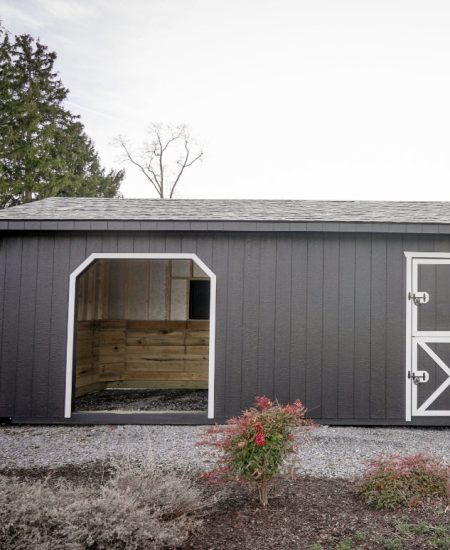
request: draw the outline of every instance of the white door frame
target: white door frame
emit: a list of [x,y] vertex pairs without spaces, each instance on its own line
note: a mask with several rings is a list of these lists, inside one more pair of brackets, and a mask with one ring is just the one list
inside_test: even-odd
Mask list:
[[170,260],[187,259],[191,260],[207,274],[210,279],[210,311],[208,389],[208,418],[214,418],[214,390],[215,368],[215,347],[216,313],[216,275],[196,254],[190,253],[92,253],[70,274],[69,285],[68,319],[67,330],[66,375],[64,418],[71,418],[72,410],[72,390],[75,330],[76,294],[76,284],[77,278],[90,264],[99,259],[129,259],[134,260],[143,259]]
[[[418,331],[418,307],[410,297],[409,293],[422,292],[428,289],[418,289],[418,269],[420,265],[450,265],[450,253],[440,252],[404,252],[407,260],[406,285],[406,370],[405,374],[406,386],[405,402],[406,406],[406,421],[411,421],[413,416],[450,416],[450,410],[427,410],[428,406],[450,385],[450,368],[427,346],[427,342],[450,342],[450,331]],[[417,372],[418,347],[423,349],[448,376],[447,380],[437,388],[421,406],[417,408],[418,386],[413,381],[411,374]]]

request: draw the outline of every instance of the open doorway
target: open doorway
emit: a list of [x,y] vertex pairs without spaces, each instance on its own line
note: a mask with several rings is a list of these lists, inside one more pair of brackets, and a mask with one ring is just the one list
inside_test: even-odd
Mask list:
[[[95,254],[71,275],[72,312],[73,324],[69,327],[68,372],[72,371],[72,386],[69,412],[113,412],[120,413],[207,411],[212,418],[213,390],[211,384],[214,370],[211,331],[215,286],[211,284],[214,274],[193,254],[165,255],[138,254],[120,255]],[[69,411],[66,387],[66,417]],[[71,352],[71,328],[74,346]]]

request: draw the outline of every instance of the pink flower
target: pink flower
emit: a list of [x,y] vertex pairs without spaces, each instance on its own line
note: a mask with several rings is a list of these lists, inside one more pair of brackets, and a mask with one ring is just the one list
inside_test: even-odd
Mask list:
[[256,397],[256,403],[260,410],[263,412],[270,408],[272,405],[272,401],[268,398],[265,396],[258,396],[260,397]]
[[265,438],[264,433],[261,432],[256,434],[255,439],[256,445],[261,447],[266,445],[266,441]]
[[256,444],[261,447],[266,445],[266,441],[264,432],[262,424],[258,423],[256,426],[257,434],[256,432],[255,440]]
[[290,414],[295,416],[299,414],[304,414],[306,410],[303,404],[298,400],[297,400],[292,404],[288,404],[283,407],[283,412]]

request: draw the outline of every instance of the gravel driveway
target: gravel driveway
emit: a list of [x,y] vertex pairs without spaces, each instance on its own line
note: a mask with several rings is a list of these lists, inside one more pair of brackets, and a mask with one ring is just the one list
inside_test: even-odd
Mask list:
[[[42,467],[55,467],[71,464],[79,465],[131,453],[134,457],[142,457],[150,452],[156,461],[165,466],[180,468],[190,467],[197,468],[204,466],[206,459],[206,448],[194,445],[206,427],[178,426],[107,426],[68,427],[54,426],[38,427],[0,426],[0,469]],[[366,460],[384,454],[413,454],[419,452],[432,454],[446,462],[450,462],[450,429],[441,430],[402,428],[380,428],[328,427],[324,426],[313,431],[301,446],[301,471],[313,476],[351,478],[360,472]]]

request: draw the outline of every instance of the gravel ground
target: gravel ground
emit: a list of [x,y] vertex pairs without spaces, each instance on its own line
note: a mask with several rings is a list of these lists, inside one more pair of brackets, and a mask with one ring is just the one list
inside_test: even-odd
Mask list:
[[[102,461],[125,454],[141,457],[151,453],[156,462],[162,465],[178,468],[202,468],[207,460],[205,448],[194,445],[204,430],[205,426],[97,426],[75,427],[47,426],[0,426],[0,469],[46,467],[57,467],[69,464],[79,465],[88,462]],[[301,471],[312,476],[334,478],[352,478],[360,472],[366,460],[384,454],[398,454],[405,455],[420,452],[434,455],[445,462],[450,462],[450,429],[378,428],[332,427],[324,426],[313,431],[301,445]]]

